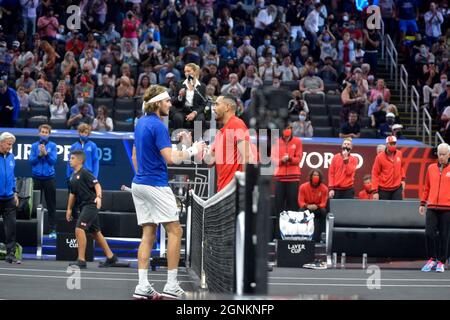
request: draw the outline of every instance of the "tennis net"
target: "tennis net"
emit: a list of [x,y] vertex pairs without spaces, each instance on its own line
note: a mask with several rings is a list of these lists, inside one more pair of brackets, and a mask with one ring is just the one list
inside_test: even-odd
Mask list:
[[236,292],[236,286],[237,216],[245,208],[241,207],[245,189],[239,185],[236,177],[229,185],[209,199],[205,201],[192,192],[191,211],[191,236],[190,259],[190,266],[210,292],[219,293],[232,293]]

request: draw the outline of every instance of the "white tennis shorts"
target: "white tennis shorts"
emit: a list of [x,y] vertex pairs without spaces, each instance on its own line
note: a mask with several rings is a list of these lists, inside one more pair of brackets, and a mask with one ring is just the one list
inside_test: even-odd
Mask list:
[[179,221],[179,216],[175,197],[170,187],[157,187],[132,183],[132,195],[136,210],[138,225],[151,224],[155,224]]

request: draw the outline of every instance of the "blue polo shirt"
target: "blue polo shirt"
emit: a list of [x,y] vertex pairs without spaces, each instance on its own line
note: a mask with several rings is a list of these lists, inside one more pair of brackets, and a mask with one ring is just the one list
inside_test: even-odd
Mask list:
[[162,149],[172,147],[169,135],[168,129],[157,115],[153,113],[140,118],[135,130],[135,145],[138,170],[133,180],[133,183],[159,187],[165,187],[169,186],[168,181],[168,175],[167,164],[161,153]]

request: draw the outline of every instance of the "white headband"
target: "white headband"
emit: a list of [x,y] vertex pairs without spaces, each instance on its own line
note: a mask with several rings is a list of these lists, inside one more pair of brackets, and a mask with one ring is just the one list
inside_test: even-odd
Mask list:
[[152,98],[148,101],[143,101],[142,106],[142,111],[145,112],[144,109],[145,109],[145,105],[149,103],[152,103],[164,100],[168,98],[170,99],[170,96],[167,91],[165,91]]

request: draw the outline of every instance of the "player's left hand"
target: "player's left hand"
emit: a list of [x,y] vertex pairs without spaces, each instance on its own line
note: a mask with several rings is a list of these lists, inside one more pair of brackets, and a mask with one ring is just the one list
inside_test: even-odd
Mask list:
[[100,209],[102,205],[102,201],[101,198],[97,197],[96,197],[95,201],[97,209]]

